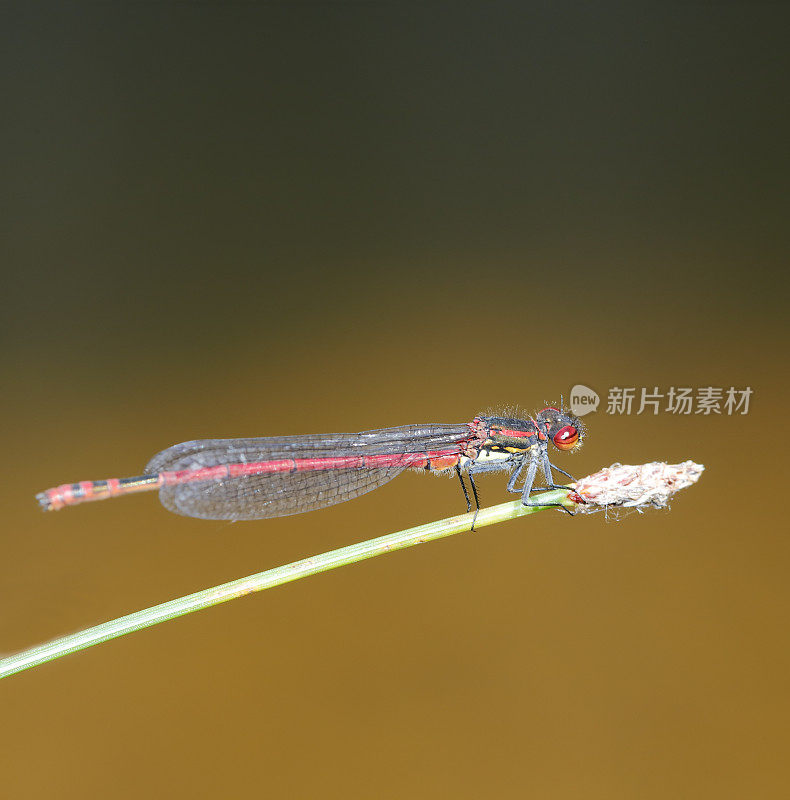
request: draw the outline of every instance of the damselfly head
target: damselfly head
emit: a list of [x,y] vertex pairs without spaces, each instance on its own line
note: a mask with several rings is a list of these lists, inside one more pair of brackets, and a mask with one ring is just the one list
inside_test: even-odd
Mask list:
[[547,407],[536,415],[536,420],[539,430],[543,431],[557,449],[564,451],[572,451],[581,445],[585,432],[582,422],[576,417],[568,412],[552,407]]

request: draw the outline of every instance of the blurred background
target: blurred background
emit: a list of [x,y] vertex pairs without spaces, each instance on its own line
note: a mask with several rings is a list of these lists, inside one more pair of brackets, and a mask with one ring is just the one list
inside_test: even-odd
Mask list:
[[[3,5],[0,15],[4,117],[2,128],[2,529],[0,649],[6,654],[175,597],[320,552],[462,511],[455,483],[411,473],[352,503],[297,517],[233,524],[178,518],[146,495],[43,515],[33,494],[66,481],[137,475],[154,452],[186,439],[362,430],[411,422],[464,422],[480,411],[515,405],[533,412],[583,382],[603,396],[580,454],[556,460],[577,477],[612,463],[694,459],[708,467],[699,484],[675,498],[671,510],[613,520],[546,513],[339,570],[165,624],[3,680],[2,783],[7,797],[235,797],[261,790],[291,797],[787,797],[789,545],[782,520],[788,344],[785,297],[788,244],[787,6],[773,3],[565,4],[254,3]],[[613,387],[752,387],[748,415],[606,414],[605,394]],[[480,479],[484,505],[508,500],[502,474]]]

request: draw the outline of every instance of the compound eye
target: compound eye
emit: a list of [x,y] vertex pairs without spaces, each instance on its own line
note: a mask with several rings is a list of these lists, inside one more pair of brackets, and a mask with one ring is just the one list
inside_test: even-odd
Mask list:
[[553,442],[556,447],[561,450],[570,450],[576,445],[579,439],[579,433],[576,427],[569,425],[560,429],[553,437]]

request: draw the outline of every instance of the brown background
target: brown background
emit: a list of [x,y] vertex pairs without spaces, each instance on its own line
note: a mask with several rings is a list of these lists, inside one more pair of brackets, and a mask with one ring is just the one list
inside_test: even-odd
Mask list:
[[[699,485],[677,497],[672,509],[614,522],[549,513],[350,567],[172,622],[11,677],[0,685],[2,792],[7,797],[327,797],[776,798],[788,795],[788,544],[785,515],[787,212],[787,8],[781,4],[665,4],[653,7],[486,3],[466,12],[449,3],[127,4],[125,11],[100,3],[63,9],[1,10],[4,110],[2,365],[3,530],[0,570],[0,647],[6,654],[174,597],[318,552],[459,512],[460,494],[452,482],[411,474],[354,503],[301,517],[231,525],[176,517],[145,496],[42,515],[33,493],[64,481],[136,474],[155,451],[184,439],[363,429],[419,421],[463,422],[482,410],[515,403],[533,411],[581,381],[605,394],[612,386],[751,386],[755,393],[748,416],[591,415],[585,449],[558,462],[579,476],[612,462],[695,459],[708,467]],[[506,499],[502,475],[482,480],[485,504]]]

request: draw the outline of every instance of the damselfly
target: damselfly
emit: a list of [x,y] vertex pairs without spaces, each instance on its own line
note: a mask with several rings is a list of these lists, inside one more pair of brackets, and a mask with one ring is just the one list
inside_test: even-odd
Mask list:
[[385,484],[407,468],[443,474],[454,470],[460,481],[469,512],[471,504],[462,473],[468,474],[476,509],[480,508],[474,476],[499,469],[510,473],[507,491],[520,493],[523,505],[539,505],[530,498],[538,468],[542,469],[548,488],[563,488],[553,482],[552,469],[572,477],[551,463],[548,450],[549,443],[562,452],[579,447],[584,432],[580,422],[565,411],[550,407],[527,419],[484,415],[462,424],[417,424],[357,433],[255,438],[198,440],[177,444],[152,457],[142,476],[65,484],[36,495],[44,510],[57,510],[67,506],[144,491],[159,490],[161,503],[169,510],[187,516],[216,520],[250,520],[302,513],[350,500]]

